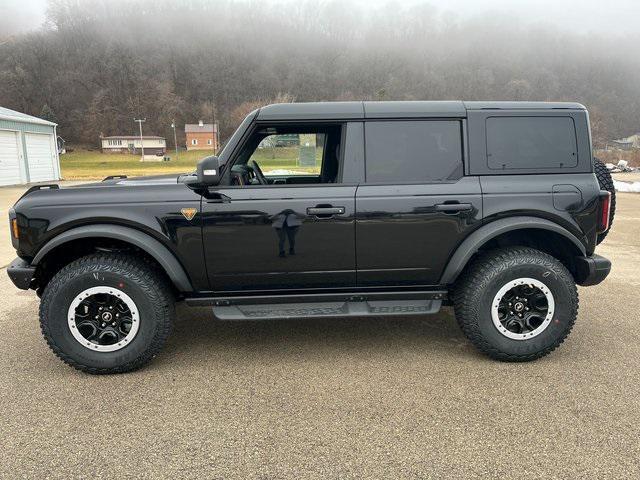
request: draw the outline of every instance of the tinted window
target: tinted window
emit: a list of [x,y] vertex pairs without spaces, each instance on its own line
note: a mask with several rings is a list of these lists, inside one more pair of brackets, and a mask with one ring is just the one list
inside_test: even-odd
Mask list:
[[436,182],[460,177],[462,173],[461,125],[459,121],[450,121],[404,121],[366,122],[366,179],[367,183],[388,182]]
[[572,119],[568,117],[491,117],[486,120],[487,154],[487,160],[489,169],[535,169],[575,167],[577,163],[577,153],[575,127]]

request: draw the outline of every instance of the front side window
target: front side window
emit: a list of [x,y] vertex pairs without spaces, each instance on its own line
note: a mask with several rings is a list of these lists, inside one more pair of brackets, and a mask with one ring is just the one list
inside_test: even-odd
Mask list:
[[326,137],[324,133],[312,133],[304,134],[296,133],[294,134],[278,134],[270,135],[264,138],[250,157],[250,162],[257,162],[266,177],[287,175],[306,176],[319,176],[322,168],[323,152]]
[[197,139],[192,139],[192,145],[197,145]]
[[293,126],[279,125],[260,127],[253,133],[231,168],[232,184],[243,185],[295,184],[338,183],[340,157],[341,125]]
[[461,122],[456,120],[419,120],[417,121],[377,121],[367,122],[365,128],[366,164],[366,183],[429,183],[446,181],[460,178],[463,172]]

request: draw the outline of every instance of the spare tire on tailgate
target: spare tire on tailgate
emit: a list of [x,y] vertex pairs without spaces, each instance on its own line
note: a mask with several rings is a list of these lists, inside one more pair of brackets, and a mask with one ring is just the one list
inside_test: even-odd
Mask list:
[[610,230],[613,223],[615,213],[616,201],[616,194],[612,177],[605,164],[599,159],[594,157],[593,161],[594,165],[594,172],[597,178],[601,190],[605,190],[611,192],[610,218],[609,219],[609,229],[602,233],[598,234],[597,239],[597,244],[600,244],[604,239]]

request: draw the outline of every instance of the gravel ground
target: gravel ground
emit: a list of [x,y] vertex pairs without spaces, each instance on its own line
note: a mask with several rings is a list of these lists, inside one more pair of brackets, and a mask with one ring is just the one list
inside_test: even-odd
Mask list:
[[56,360],[41,338],[37,318],[38,301],[33,292],[17,291],[0,269],[0,399],[0,476],[7,478],[169,477],[189,478],[639,478],[640,354],[638,319],[640,308],[640,195],[621,194],[614,230],[598,251],[614,260],[614,272],[602,285],[581,290],[580,316],[572,334],[561,348],[541,361],[525,364],[501,364],[480,356],[461,335],[449,310],[435,316],[414,318],[239,322],[213,321],[207,309],[180,308],[176,330],[163,353],[145,370],[125,375],[96,377],[77,372]]

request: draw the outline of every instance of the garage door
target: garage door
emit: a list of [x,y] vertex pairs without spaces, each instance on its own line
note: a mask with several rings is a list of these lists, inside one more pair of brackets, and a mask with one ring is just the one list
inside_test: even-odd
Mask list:
[[55,159],[55,154],[52,139],[53,135],[27,133],[25,136],[29,177],[29,182],[40,182],[54,180],[56,179],[54,167]]
[[8,131],[0,131],[0,185],[12,185],[21,183],[19,163],[19,152],[16,132]]

